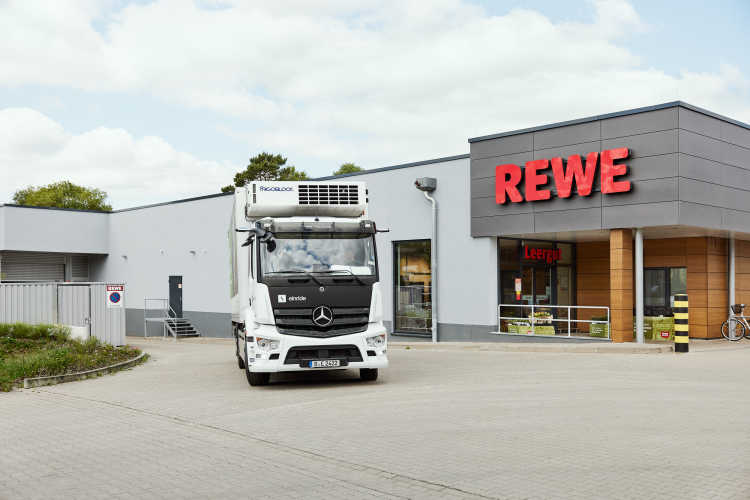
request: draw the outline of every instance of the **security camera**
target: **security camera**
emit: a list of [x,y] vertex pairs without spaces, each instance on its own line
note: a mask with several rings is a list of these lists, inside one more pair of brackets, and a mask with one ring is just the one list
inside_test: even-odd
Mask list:
[[415,184],[416,188],[422,191],[431,192],[435,191],[437,182],[437,178],[426,177],[416,179]]

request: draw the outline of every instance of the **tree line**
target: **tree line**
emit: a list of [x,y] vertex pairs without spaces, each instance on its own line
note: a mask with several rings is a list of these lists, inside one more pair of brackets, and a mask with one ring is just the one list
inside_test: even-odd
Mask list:
[[[13,202],[19,205],[87,210],[104,211],[108,212],[112,211],[112,206],[107,202],[108,194],[101,189],[77,185],[69,181],[61,181],[42,186],[30,186],[16,191],[13,196]],[[233,184],[228,185],[221,188],[221,192],[233,192],[236,187],[241,187],[252,181],[300,181],[309,179],[308,174],[302,170],[297,170],[295,166],[287,165],[287,159],[281,155],[263,152],[249,159],[249,163],[245,169],[235,174]],[[342,164],[332,175],[341,175],[359,172],[364,170],[355,164],[350,162]]]

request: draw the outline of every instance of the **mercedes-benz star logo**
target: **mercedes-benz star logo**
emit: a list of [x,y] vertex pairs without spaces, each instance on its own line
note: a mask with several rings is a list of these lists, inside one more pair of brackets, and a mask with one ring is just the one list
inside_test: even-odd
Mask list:
[[320,327],[327,327],[332,323],[333,319],[333,315],[332,311],[329,307],[325,306],[319,306],[314,309],[312,315],[312,319],[315,324]]

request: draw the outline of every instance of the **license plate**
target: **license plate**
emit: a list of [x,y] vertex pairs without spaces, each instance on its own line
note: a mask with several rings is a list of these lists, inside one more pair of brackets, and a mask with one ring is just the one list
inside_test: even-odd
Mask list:
[[309,362],[309,368],[332,368],[341,366],[340,360],[317,360]]

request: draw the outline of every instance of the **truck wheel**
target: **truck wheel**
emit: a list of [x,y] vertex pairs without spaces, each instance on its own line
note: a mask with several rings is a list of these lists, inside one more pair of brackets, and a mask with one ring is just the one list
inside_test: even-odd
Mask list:
[[246,370],[247,380],[251,386],[263,386],[268,384],[270,379],[270,373],[261,373],[251,372],[248,370]]
[[362,381],[373,381],[377,380],[378,376],[378,369],[367,369],[363,368],[361,369],[360,370],[360,377]]

